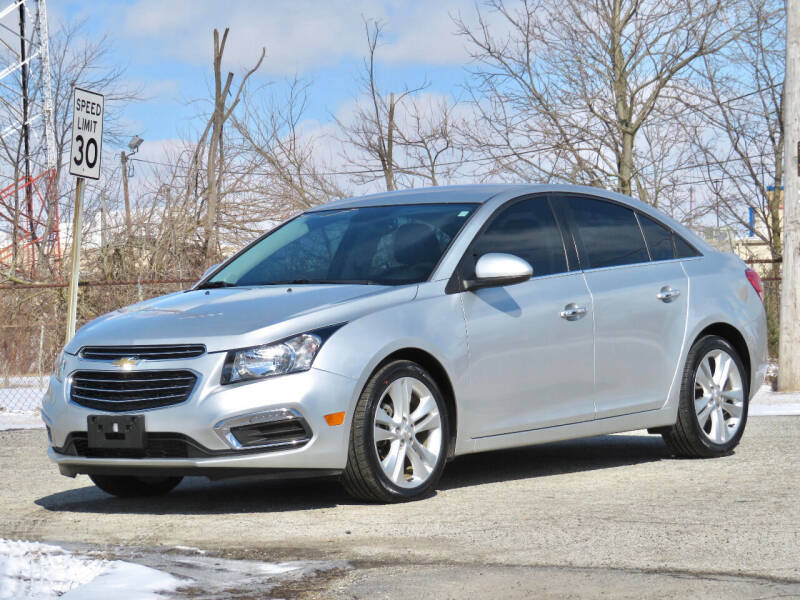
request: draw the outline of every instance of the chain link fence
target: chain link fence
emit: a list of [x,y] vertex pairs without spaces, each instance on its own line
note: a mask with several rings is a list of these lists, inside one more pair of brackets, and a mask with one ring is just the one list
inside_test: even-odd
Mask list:
[[[0,358],[0,412],[34,412],[40,405],[41,399],[46,390],[49,373],[53,363],[49,350],[46,355],[45,339],[48,338],[47,349],[51,346],[51,332],[43,322],[36,325],[0,325],[0,347],[2,351]],[[12,341],[22,340],[22,346],[11,345]]]
[[[49,284],[45,285],[0,285],[0,413],[30,413],[38,410],[47,387],[56,356],[63,346],[65,337],[66,284]],[[147,299],[188,288],[194,280],[162,280],[81,284],[79,289],[78,310],[78,327],[107,312]]]
[[[66,283],[28,286],[0,285],[0,412],[35,412],[40,406],[56,356],[63,345],[65,335]],[[80,286],[78,308],[78,326],[110,311],[147,299],[187,288],[195,280],[182,279],[157,281],[129,281],[85,284]],[[773,261],[747,261],[763,269],[764,302],[768,323],[770,356],[778,356],[778,327],[781,283],[779,277],[770,277],[761,264]]]
[[770,357],[774,358],[778,357],[781,283],[781,260],[765,258],[760,259],[750,258],[744,261],[760,274],[763,291],[762,295],[767,319],[768,333],[768,348]]

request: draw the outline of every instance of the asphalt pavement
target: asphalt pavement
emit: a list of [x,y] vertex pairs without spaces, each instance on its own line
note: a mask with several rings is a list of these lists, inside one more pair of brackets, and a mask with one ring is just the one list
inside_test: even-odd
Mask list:
[[281,597],[326,598],[455,598],[471,597],[636,598],[745,598],[800,597],[800,417],[751,417],[742,443],[733,455],[711,460],[673,459],[659,437],[636,432],[463,457],[449,464],[437,493],[428,499],[400,505],[374,505],[352,501],[335,480],[283,481],[186,479],[171,495],[156,499],[116,499],[94,488],[86,476],[63,478],[45,456],[46,436],[42,430],[0,431],[0,538],[88,544],[95,548],[145,548],[168,557],[176,546],[197,548],[212,556],[279,562],[299,560],[328,561],[350,565],[294,582],[279,590]]

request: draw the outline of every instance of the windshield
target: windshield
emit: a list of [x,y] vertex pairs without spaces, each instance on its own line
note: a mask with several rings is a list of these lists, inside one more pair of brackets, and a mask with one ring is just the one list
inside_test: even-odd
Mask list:
[[247,286],[276,284],[347,283],[394,285],[413,283],[426,280],[448,246],[475,208],[475,204],[416,204],[344,209],[307,213],[293,219],[269,234],[237,257],[201,287]]

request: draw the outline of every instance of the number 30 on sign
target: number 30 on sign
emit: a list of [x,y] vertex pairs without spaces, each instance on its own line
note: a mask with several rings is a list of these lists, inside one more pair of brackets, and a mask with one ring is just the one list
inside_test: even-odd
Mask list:
[[75,87],[73,97],[73,121],[70,163],[70,174],[93,179],[99,179],[102,150],[102,141],[104,106],[104,99],[103,95]]

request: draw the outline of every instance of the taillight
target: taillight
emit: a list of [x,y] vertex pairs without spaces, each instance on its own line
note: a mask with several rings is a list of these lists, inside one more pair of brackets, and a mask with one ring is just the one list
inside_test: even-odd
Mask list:
[[754,269],[747,268],[745,271],[745,275],[757,293],[759,297],[763,300],[763,288],[761,280],[759,275]]

